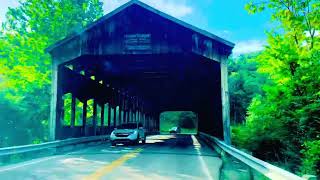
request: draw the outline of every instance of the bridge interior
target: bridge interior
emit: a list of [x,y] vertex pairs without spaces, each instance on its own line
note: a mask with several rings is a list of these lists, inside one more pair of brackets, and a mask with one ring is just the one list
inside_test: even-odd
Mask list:
[[[213,130],[212,132],[217,136],[221,136],[222,122],[217,120],[221,118],[221,91],[220,64],[195,54],[176,54],[174,55],[126,55],[104,56],[91,56],[85,55],[68,62],[60,65],[59,72],[60,87],[62,95],[71,93],[73,97],[79,100],[84,104],[90,99],[94,99],[94,106],[100,106],[102,111],[98,112],[94,110],[94,124],[87,128],[87,134],[84,130],[80,130],[75,125],[75,115],[71,115],[72,119],[70,124],[74,127],[63,127],[58,133],[61,138],[68,136],[72,137],[86,135],[97,135],[109,132],[113,127],[125,122],[140,121],[144,123],[146,128],[150,131],[157,131],[159,128],[159,117],[161,112],[168,111],[192,111],[197,113],[201,119],[199,128],[203,131]],[[109,115],[105,120],[104,111],[107,103],[110,104],[110,108],[115,109],[117,106],[119,110],[117,118],[114,122]],[[99,126],[93,127],[99,123],[107,126]],[[71,105],[75,107],[75,101],[73,100]],[[75,109],[73,109],[72,114],[75,114]],[[204,122],[211,119],[211,122]],[[71,128],[69,131],[64,128]]]

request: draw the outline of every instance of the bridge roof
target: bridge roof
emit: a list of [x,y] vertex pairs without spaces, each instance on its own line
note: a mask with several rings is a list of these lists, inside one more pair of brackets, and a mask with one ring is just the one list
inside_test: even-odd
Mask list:
[[94,28],[105,21],[111,18],[115,15],[131,6],[136,5],[137,5],[164,18],[183,27],[198,33],[206,37],[221,43],[225,45],[231,49],[234,47],[234,43],[231,42],[217,36],[209,32],[196,27],[178,19],[173,17],[154,8],[146,4],[141,2],[138,0],[132,0],[127,3],[121,6],[115,10],[107,14],[91,24],[78,33],[71,36],[65,38],[50,46],[46,49],[47,53],[51,51],[57,47],[63,45],[76,37],[81,35],[86,32]]

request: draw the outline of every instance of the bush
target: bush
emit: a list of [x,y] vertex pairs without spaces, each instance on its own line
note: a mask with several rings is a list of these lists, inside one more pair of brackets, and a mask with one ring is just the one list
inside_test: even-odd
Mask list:
[[304,143],[303,147],[305,148],[300,152],[303,154],[303,160],[301,168],[301,173],[304,174],[310,174],[320,176],[320,140],[314,140],[316,141],[311,141]]

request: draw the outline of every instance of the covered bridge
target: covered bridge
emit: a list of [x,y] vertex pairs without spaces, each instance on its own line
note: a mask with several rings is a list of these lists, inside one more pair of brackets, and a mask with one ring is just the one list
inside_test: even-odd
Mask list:
[[[139,1],[133,0],[104,16],[77,34],[66,38],[49,47],[47,51],[51,54],[53,62],[51,115],[50,120],[50,136],[51,140],[73,137],[101,135],[109,132],[115,126],[125,122],[141,121],[150,132],[159,130],[159,116],[162,111],[192,111],[198,114],[199,120],[198,130],[205,132],[230,142],[229,104],[227,78],[227,58],[231,54],[234,44],[221,38],[179,20],[155,9]],[[64,111],[63,94],[72,93],[71,112],[71,124],[67,126],[63,125]],[[75,125],[76,100],[83,102],[81,126]],[[86,124],[88,100],[93,100],[93,124]],[[113,112],[115,120],[110,120]],[[110,113],[105,117],[106,111]],[[102,110],[97,112],[97,107]]]

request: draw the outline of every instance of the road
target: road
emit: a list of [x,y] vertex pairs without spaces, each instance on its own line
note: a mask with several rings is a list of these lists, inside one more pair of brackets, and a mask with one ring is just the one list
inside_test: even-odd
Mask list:
[[0,167],[0,179],[4,180],[23,179],[31,180],[42,179],[54,180],[55,179],[93,180],[98,179],[114,180],[131,179],[137,179],[141,180],[148,179],[156,180],[169,179],[180,179],[201,180],[205,179],[212,180],[219,179],[219,170],[222,165],[222,161],[214,151],[205,144],[200,141],[193,135],[155,135],[148,137],[145,145],[125,146],[118,146],[114,147],[107,143],[87,147],[80,150],[65,154],[36,159],[29,161],[8,166]]

